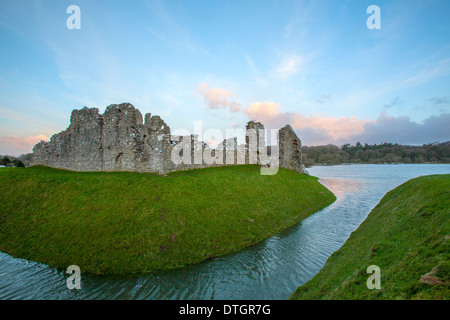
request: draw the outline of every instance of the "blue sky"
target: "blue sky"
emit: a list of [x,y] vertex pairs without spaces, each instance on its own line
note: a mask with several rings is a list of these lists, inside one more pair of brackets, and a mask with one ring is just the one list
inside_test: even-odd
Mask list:
[[[99,108],[102,113],[109,104],[130,102],[142,112],[160,115],[172,129],[183,128],[193,131],[194,121],[203,121],[203,129],[244,127],[251,118],[260,121],[268,128],[278,128],[290,123],[305,145],[390,142],[408,144],[418,144],[450,140],[450,2],[446,0],[422,1],[337,0],[307,1],[269,0],[248,1],[175,1],[78,1],[37,1],[1,1],[0,6],[0,153],[16,155],[30,151],[35,143],[67,128],[71,111],[86,106]],[[81,30],[70,30],[66,27],[67,7],[74,4],[81,9]],[[377,4],[381,11],[381,30],[367,29],[367,6]]]

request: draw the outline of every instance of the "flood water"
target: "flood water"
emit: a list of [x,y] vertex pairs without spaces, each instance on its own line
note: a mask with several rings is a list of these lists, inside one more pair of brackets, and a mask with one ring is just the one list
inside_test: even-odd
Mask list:
[[387,192],[410,179],[422,175],[450,173],[450,165],[412,164],[400,165],[346,165],[308,168],[310,174],[320,178],[320,182],[336,195],[337,200],[328,207],[312,215],[295,226],[254,246],[234,254],[218,258],[190,267],[161,274],[136,277],[100,276],[82,275],[81,290],[69,290],[66,285],[67,274],[42,264],[15,258],[0,252],[0,299],[193,299],[197,300],[210,299],[287,299],[296,288],[311,279],[324,265],[328,257],[342,245],[367,216],[371,210]]

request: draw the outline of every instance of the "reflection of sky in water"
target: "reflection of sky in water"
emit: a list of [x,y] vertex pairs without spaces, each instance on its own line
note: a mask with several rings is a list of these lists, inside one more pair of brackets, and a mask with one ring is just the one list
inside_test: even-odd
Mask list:
[[450,165],[359,165],[351,166],[315,167],[307,169],[311,175],[319,177],[319,181],[333,192],[338,200],[326,208],[312,215],[297,225],[259,244],[237,253],[211,260],[194,266],[157,275],[115,277],[82,275],[82,290],[78,292],[68,290],[66,286],[67,275],[41,264],[13,258],[6,254],[0,253],[0,299],[286,299],[300,285],[312,278],[321,268],[331,254],[339,248],[366,217],[370,211],[381,199],[385,193],[411,178],[427,174],[450,173]]
[[343,201],[346,195],[357,192],[369,187],[369,184],[361,181],[349,179],[340,178],[319,178],[319,182],[332,192],[336,197],[338,201]]

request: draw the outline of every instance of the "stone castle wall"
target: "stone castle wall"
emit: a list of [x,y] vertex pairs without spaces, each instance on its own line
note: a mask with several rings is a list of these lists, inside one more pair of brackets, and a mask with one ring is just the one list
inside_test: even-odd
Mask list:
[[[169,126],[158,116],[153,116],[149,113],[143,117],[139,110],[127,102],[119,105],[111,105],[107,107],[104,113],[100,114],[98,109],[85,107],[80,110],[73,110],[69,126],[66,130],[52,136],[49,142],[40,141],[33,149],[32,165],[43,165],[52,167],[77,171],[127,171],[152,172],[163,174],[174,171],[230,164],[256,163],[265,164],[260,159],[259,152],[248,152],[257,150],[260,143],[265,145],[264,138],[259,133],[264,127],[261,123],[253,121],[248,122],[246,129],[254,129],[256,133],[256,145],[247,136],[245,145],[237,145],[236,138],[225,140],[215,149],[210,149],[204,142],[198,141],[197,136],[183,137],[190,142],[182,148],[180,138],[171,135]],[[279,130],[279,166],[301,173],[307,173],[301,162],[301,142],[291,127],[288,125]],[[190,153],[192,161],[186,161],[182,163],[173,163],[171,156],[173,150],[181,155],[185,152]],[[194,155],[208,153],[221,162],[216,163],[200,158],[200,161],[194,161]],[[239,159],[237,150],[241,151],[244,157]],[[272,147],[268,147],[269,155]]]

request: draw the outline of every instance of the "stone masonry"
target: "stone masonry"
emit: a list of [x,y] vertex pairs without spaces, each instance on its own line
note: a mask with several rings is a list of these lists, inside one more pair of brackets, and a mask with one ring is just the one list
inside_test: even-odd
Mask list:
[[[174,171],[234,164],[253,163],[267,165],[267,161],[261,161],[262,157],[259,151],[254,153],[248,152],[258,150],[258,146],[265,145],[264,135],[259,134],[265,128],[261,123],[253,121],[247,123],[246,129],[254,129],[256,133],[256,141],[252,141],[247,135],[245,145],[237,145],[237,139],[233,138],[223,141],[213,150],[205,143],[197,140],[197,136],[183,137],[172,136],[169,127],[159,116],[148,113],[143,117],[139,110],[129,103],[114,104],[107,107],[104,113],[99,115],[99,109],[85,107],[80,110],[73,110],[69,126],[66,130],[52,136],[49,142],[42,141],[34,146],[33,151],[32,165],[40,165],[76,171],[126,171],[149,172],[164,174]],[[290,125],[287,125],[278,131],[279,161],[279,166],[300,173],[307,173],[301,161],[301,142]],[[173,163],[171,154],[176,151],[181,156],[185,152],[190,153],[192,161],[185,161],[181,163]],[[239,161],[236,151],[240,151],[245,156]],[[198,156],[204,154],[210,155],[209,160]],[[181,149],[181,138],[185,138],[185,143]],[[273,147],[268,146],[267,150],[269,155]]]

